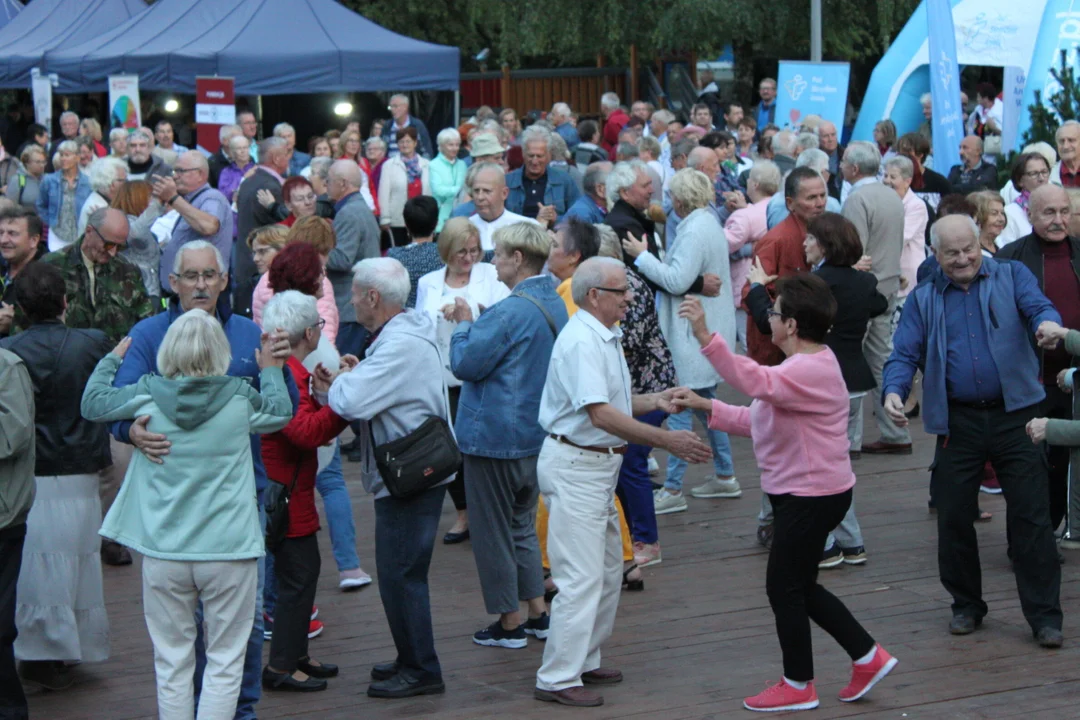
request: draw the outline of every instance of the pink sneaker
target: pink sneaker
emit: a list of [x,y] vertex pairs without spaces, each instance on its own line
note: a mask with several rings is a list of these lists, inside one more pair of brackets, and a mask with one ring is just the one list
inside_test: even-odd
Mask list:
[[843,702],[852,702],[861,698],[865,695],[897,665],[898,661],[877,644],[875,656],[871,662],[861,665],[853,664],[853,673],[851,681],[839,694],[839,699]]
[[805,689],[799,690],[789,684],[782,678],[778,683],[768,688],[757,695],[744,699],[744,707],[749,710],[761,712],[773,712],[814,709],[818,707],[819,701],[812,681],[808,683]]
[[647,544],[636,540],[633,544],[634,561],[640,569],[653,566],[662,563],[662,558],[659,543]]

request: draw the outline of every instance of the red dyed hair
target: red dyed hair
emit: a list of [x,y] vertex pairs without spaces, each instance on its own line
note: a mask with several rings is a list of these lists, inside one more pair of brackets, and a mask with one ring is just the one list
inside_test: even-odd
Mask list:
[[313,189],[313,187],[307,179],[301,176],[294,176],[286,179],[282,186],[282,196],[285,202],[290,202],[292,192],[299,187],[305,187]]
[[275,292],[282,292],[288,290],[296,290],[314,297],[322,283],[323,271],[322,260],[315,248],[305,243],[294,243],[287,245],[280,251],[271,263],[268,282],[271,289]]

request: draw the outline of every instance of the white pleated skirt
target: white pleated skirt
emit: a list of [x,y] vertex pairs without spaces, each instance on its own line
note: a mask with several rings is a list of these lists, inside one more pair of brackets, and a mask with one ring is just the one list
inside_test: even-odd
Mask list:
[[101,509],[98,474],[36,477],[36,496],[27,520],[27,532],[17,590],[16,623],[18,634],[14,649],[19,660],[45,660],[79,662],[98,662],[108,659],[110,651],[109,624],[104,602],[100,546]]

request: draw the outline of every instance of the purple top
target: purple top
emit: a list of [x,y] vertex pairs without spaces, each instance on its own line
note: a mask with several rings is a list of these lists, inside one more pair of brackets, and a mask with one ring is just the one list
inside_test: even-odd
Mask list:
[[250,162],[244,168],[240,168],[234,163],[232,163],[221,171],[218,183],[218,190],[228,199],[230,203],[234,201],[234,196],[242,181],[245,174],[255,166],[255,162]]

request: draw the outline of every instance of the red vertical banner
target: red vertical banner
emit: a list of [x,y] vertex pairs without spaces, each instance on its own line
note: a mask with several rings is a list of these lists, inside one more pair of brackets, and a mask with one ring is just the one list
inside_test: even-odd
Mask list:
[[220,146],[219,133],[222,125],[235,124],[236,119],[234,85],[234,78],[210,77],[196,77],[196,103],[195,112],[197,127],[197,144],[209,152],[216,152]]

